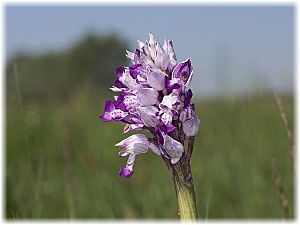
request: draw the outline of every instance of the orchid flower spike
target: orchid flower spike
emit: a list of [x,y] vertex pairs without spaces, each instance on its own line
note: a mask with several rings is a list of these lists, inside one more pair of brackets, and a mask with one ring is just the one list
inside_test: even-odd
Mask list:
[[166,158],[172,164],[178,163],[184,153],[184,140],[194,136],[198,133],[200,125],[200,121],[196,114],[194,104],[191,105],[192,91],[187,89],[192,80],[193,72],[192,62],[189,58],[183,62],[177,63],[177,59],[175,53],[172,40],[164,40],[162,46],[152,33],[149,33],[149,41],[144,42],[138,41],[139,48],[134,52],[126,51],[126,56],[133,64],[128,67],[120,67],[116,70],[117,74],[114,86],[110,89],[114,92],[120,92],[114,97],[114,101],[108,100],[105,102],[104,113],[100,118],[104,122],[114,121],[125,125],[123,132],[125,134],[132,131],[146,131],[153,137],[149,137],[143,134],[134,134],[128,137],[116,144],[117,147],[124,147],[119,153],[120,157],[128,156],[126,165],[120,169],[119,174],[121,177],[130,178],[133,174],[133,167],[137,155],[145,153],[150,149],[156,154]]

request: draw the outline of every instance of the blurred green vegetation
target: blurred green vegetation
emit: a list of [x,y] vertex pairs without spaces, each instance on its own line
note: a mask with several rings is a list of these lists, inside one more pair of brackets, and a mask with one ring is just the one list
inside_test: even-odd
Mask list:
[[7,85],[9,94],[15,82],[14,75],[16,66],[18,70],[20,83],[22,84],[22,97],[25,103],[43,105],[51,103],[63,103],[69,101],[76,89],[81,87],[84,83],[89,83],[91,88],[106,89],[114,83],[115,79],[115,71],[117,67],[127,64],[129,62],[124,55],[128,45],[122,40],[113,35],[100,36],[92,33],[89,34],[69,48],[61,50],[60,52],[47,52],[43,54],[34,55],[21,53],[9,60],[7,67]]
[[[177,219],[177,205],[175,191],[170,174],[162,159],[151,152],[138,156],[135,165],[135,175],[130,179],[119,178],[118,171],[125,164],[127,159],[118,157],[118,149],[114,144],[130,135],[121,135],[123,129],[122,125],[114,123],[105,123],[99,120],[99,116],[103,114],[104,99],[112,99],[113,93],[106,91],[114,82],[116,68],[127,63],[124,53],[125,44],[114,37],[99,37],[91,35],[71,48],[65,51],[36,56],[25,55],[16,57],[9,62],[7,72],[6,143],[6,200],[6,218],[11,219],[37,218],[54,219],[80,218],[85,219],[109,218],[114,219],[139,218],[152,219]],[[276,158],[278,170],[283,179],[284,191],[289,207],[289,218],[294,218],[294,177],[291,159],[289,155],[289,141],[275,101],[271,96],[257,96],[253,95],[237,100],[216,99],[206,100],[194,100],[201,123],[200,131],[196,139],[192,162],[192,169],[197,200],[199,219],[241,219],[246,218],[259,219],[282,218],[282,210],[278,202],[274,185],[271,175],[271,159]],[[293,128],[294,108],[293,96],[282,96],[285,112]],[[19,81],[19,87],[15,79],[15,74]],[[15,73],[12,65],[17,65]]]

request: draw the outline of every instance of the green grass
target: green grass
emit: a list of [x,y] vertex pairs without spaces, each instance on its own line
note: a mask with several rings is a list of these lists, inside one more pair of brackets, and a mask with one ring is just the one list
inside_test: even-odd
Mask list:
[[[104,123],[98,119],[103,112],[104,96],[84,86],[66,105],[53,104],[45,107],[24,102],[23,109],[24,118],[20,114],[17,97],[8,98],[6,113],[6,218],[13,219],[38,218],[65,219],[69,218],[92,219],[102,218],[107,219],[143,218],[148,219],[177,219],[177,205],[174,186],[171,177],[162,159],[151,152],[137,156],[134,176],[130,179],[121,178],[118,174],[119,169],[125,164],[127,159],[118,157],[119,148],[113,146],[128,135],[122,135],[123,126],[115,123]],[[289,153],[289,141],[276,104],[272,97],[254,97],[236,101],[216,100],[202,100],[197,102],[197,113],[201,121],[200,131],[196,139],[192,161],[192,169],[197,200],[198,214],[201,219],[244,218],[261,219],[282,218],[282,211],[277,200],[275,188],[271,176],[271,159],[276,157],[278,169],[283,178],[284,192],[289,202],[289,218],[294,218],[294,183],[292,165]],[[289,120],[293,128],[294,112],[294,105],[292,97],[282,99]]]

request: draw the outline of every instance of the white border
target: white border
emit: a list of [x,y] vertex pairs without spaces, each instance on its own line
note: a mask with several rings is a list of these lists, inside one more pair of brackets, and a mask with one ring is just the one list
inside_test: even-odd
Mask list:
[[[2,173],[5,171],[5,128],[5,88],[4,71],[5,41],[4,32],[5,34],[5,6],[9,4],[10,5],[18,4],[25,5],[34,5],[32,4],[41,5],[82,5],[97,4],[110,5],[132,5],[130,4],[139,5],[165,5],[169,4],[176,5],[187,5],[191,4],[212,5],[284,5],[290,4],[295,6],[295,32],[294,41],[295,51],[294,55],[295,65],[295,90],[295,101],[296,105],[295,112],[295,123],[296,127],[294,128],[296,140],[295,141],[296,158],[295,166],[296,164],[295,183],[295,220],[293,221],[289,221],[289,223],[293,222],[298,224],[299,220],[299,195],[298,191],[299,187],[298,182],[299,180],[297,172],[299,169],[299,160],[298,147],[299,133],[298,129],[300,124],[299,119],[299,98],[300,90],[298,89],[299,85],[299,74],[298,61],[299,47],[298,40],[300,36],[299,33],[300,28],[299,24],[298,5],[298,1],[279,1],[275,0],[253,1],[245,1],[237,0],[225,1],[221,0],[205,1],[194,0],[182,1],[166,0],[162,1],[158,0],[144,1],[137,0],[125,1],[108,0],[68,1],[64,0],[62,1],[58,0],[46,1],[30,1],[20,0],[16,1],[12,0],[1,0],[0,22],[2,31],[2,35],[0,35],[0,41],[1,45],[0,50],[1,71],[2,75],[0,80],[1,84],[1,93],[0,104],[2,108],[0,119],[0,123],[2,127],[0,139],[0,143],[2,147],[0,155],[1,159],[0,173],[1,175],[1,183],[0,187],[1,197],[0,211],[1,217],[0,222],[8,223],[4,218],[5,195],[4,180],[6,175]],[[241,220],[229,221],[226,220],[225,223],[230,222],[231,223],[241,223],[241,222],[250,224],[265,223],[271,222],[273,224],[280,224],[284,221],[270,221],[266,220],[260,221],[256,221],[250,220],[251,222]],[[42,221],[32,220],[23,220],[22,223],[39,223]],[[63,221],[51,220],[50,223],[57,224],[65,224]],[[108,224],[114,223],[113,220],[102,220],[101,223]],[[224,223],[224,221],[218,221],[210,221],[207,223]],[[129,221],[128,222],[124,221],[121,223],[139,223],[139,221]],[[80,220],[71,222],[74,223],[81,223]],[[155,223],[153,222],[141,221],[148,223]],[[43,222],[48,222],[50,221],[43,220]]]

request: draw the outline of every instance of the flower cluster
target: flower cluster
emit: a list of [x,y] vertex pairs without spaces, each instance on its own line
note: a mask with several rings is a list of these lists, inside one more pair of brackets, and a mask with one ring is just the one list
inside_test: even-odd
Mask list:
[[115,97],[114,101],[108,100],[105,103],[105,114],[99,118],[104,122],[114,121],[125,124],[123,133],[127,133],[134,130],[147,130],[153,137],[150,138],[143,134],[135,134],[116,144],[116,146],[125,147],[119,153],[119,157],[128,156],[127,165],[121,168],[119,174],[123,177],[130,178],[133,173],[133,166],[135,161],[136,155],[147,152],[149,148],[157,155],[162,155],[171,161],[172,164],[176,164],[180,159],[184,151],[183,141],[195,135],[199,131],[200,121],[195,113],[195,105],[191,104],[192,92],[188,87],[192,79],[193,70],[190,58],[178,64],[173,47],[172,41],[164,41],[163,47],[150,32],[150,40],[145,42],[138,41],[139,47],[134,53],[127,51],[127,58],[132,61],[132,66],[128,67],[121,67],[116,70],[117,74],[115,84],[110,90],[121,93]]

